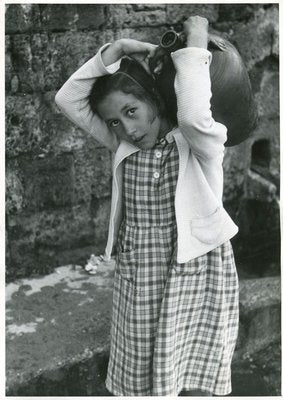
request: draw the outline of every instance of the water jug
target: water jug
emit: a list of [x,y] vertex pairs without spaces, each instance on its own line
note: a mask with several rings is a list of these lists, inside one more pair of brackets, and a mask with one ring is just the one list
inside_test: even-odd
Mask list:
[[[227,140],[224,146],[233,146],[238,144],[247,139],[256,125],[257,119],[257,111],[252,92],[250,81],[247,70],[240,55],[235,47],[229,41],[214,34],[209,34],[208,49],[212,54],[212,61],[210,65],[211,89],[212,93],[211,104],[211,109],[213,117],[216,121],[223,123],[227,128]],[[177,103],[174,88],[175,69],[170,54],[172,52],[185,47],[185,38],[184,34],[177,34],[175,31],[171,30],[164,33],[160,40],[160,44],[155,55],[151,60],[149,65],[152,73],[155,77],[157,86],[161,94],[164,99],[170,116],[172,120],[177,120]]]

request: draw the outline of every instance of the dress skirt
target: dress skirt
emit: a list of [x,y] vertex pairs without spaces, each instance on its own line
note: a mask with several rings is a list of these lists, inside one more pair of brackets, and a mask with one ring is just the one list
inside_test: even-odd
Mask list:
[[165,140],[149,150],[141,150],[127,158],[124,163],[123,193],[124,217],[119,233],[114,283],[110,357],[106,382],[107,389],[116,396],[176,396],[183,390],[202,390],[217,395],[225,395],[231,392],[231,361],[237,338],[239,310],[238,299],[238,278],[231,245],[229,241],[206,254],[188,262],[181,264],[176,262],[177,242],[177,233],[174,204],[179,162],[177,146],[174,141],[169,142]]

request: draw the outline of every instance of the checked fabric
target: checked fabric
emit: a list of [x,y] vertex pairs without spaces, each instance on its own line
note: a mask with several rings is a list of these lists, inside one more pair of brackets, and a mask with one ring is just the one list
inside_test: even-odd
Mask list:
[[176,263],[177,231],[174,208],[174,199],[178,173],[178,151],[174,140],[169,141],[164,140],[149,150],[141,150],[127,158],[124,162],[123,192],[124,218],[119,233],[114,284],[110,355],[106,385],[111,393],[118,396],[176,396],[183,390],[191,390],[198,389],[218,395],[225,395],[231,392],[231,361],[237,338],[238,326],[238,279],[231,244],[227,242],[210,252],[187,263],[181,264]]

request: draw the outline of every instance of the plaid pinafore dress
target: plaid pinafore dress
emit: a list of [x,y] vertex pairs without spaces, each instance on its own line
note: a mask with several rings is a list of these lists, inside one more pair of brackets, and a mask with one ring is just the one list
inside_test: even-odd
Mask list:
[[141,150],[129,156],[124,162],[123,188],[124,218],[119,231],[118,245],[114,284],[110,355],[106,385],[109,391],[116,396],[176,396],[182,390],[191,390],[198,389],[220,395],[227,395],[231,390],[231,361],[237,337],[238,325],[238,279],[231,246],[229,241],[205,255],[184,264],[178,264],[176,260],[177,232],[174,207],[175,190],[178,176],[179,154],[172,136],[170,141],[164,140],[158,143],[151,150]]

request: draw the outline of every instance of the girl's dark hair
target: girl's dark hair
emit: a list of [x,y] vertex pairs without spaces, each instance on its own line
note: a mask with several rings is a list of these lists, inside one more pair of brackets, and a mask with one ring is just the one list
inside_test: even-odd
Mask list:
[[140,63],[135,60],[127,58],[123,58],[121,62],[119,70],[113,74],[100,77],[94,83],[89,96],[89,100],[90,106],[93,112],[98,113],[97,109],[100,102],[104,100],[107,95],[114,91],[121,91],[127,94],[132,94],[141,101],[149,103],[152,107],[156,109],[157,114],[161,115],[165,115],[165,105],[156,87],[155,81],[151,75],[146,71]]

